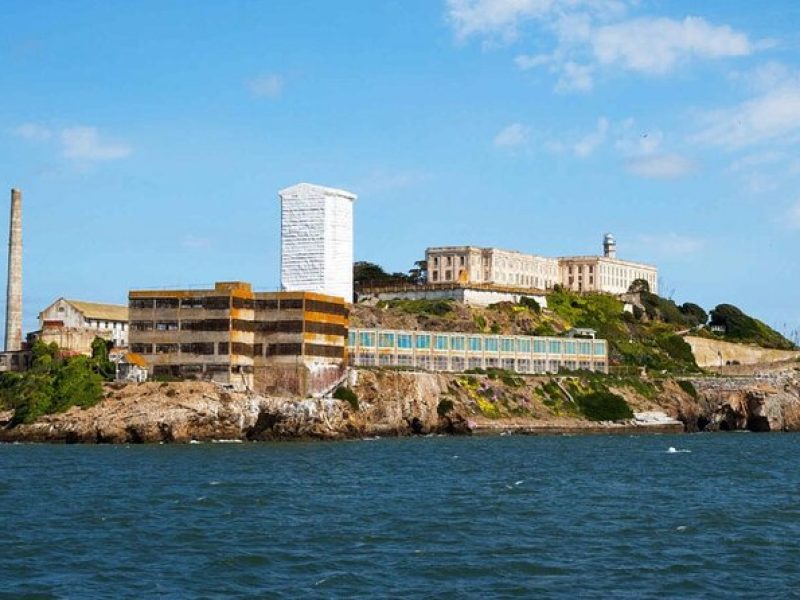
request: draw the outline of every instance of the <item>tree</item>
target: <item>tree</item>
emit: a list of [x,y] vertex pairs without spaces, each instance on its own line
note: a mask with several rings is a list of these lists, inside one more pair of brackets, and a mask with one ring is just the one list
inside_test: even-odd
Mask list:
[[354,262],[353,269],[353,277],[354,283],[362,283],[379,280],[388,279],[393,277],[380,266],[374,263],[364,261]]
[[764,323],[747,315],[736,306],[728,304],[720,304],[710,312],[710,325],[715,326],[720,326],[724,328],[726,338],[734,341],[749,342],[757,344],[763,347],[791,350],[795,349],[795,345],[790,341]]
[[109,353],[113,346],[113,342],[96,336],[91,345],[92,354],[91,361],[91,366],[95,373],[99,374],[104,381],[111,381],[115,378],[116,372],[115,364],[109,360]]
[[102,397],[102,377],[94,371],[92,361],[84,356],[77,356],[69,359],[59,371],[54,380],[53,385],[55,402],[53,407],[56,412],[67,410],[71,406],[89,407],[99,402]]
[[708,314],[703,308],[696,304],[687,302],[680,306],[680,310],[689,320],[690,318],[694,326],[706,324],[708,320]]
[[639,278],[633,281],[630,285],[628,291],[630,293],[650,293],[650,286],[648,282],[644,279]]
[[423,284],[427,282],[428,274],[427,260],[415,261],[413,268],[409,270],[408,278],[410,282],[417,284]]

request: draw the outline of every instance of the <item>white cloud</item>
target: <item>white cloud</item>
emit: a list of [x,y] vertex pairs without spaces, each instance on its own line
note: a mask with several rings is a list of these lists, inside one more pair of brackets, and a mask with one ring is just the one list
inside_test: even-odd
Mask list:
[[795,204],[790,207],[786,214],[786,219],[785,219],[787,226],[793,229],[800,229],[800,199]]
[[519,123],[513,123],[502,130],[493,138],[493,145],[498,148],[515,148],[524,145],[527,141],[528,133],[526,128]]
[[181,246],[186,249],[193,250],[200,250],[209,248],[211,245],[211,239],[188,234],[183,237],[181,241]]
[[684,176],[695,170],[696,166],[693,161],[683,156],[676,154],[655,154],[637,158],[630,159],[626,164],[626,168],[631,172],[641,177],[652,179],[676,179]]
[[768,141],[796,141],[800,131],[800,84],[790,83],[778,87],[736,106],[726,108],[701,115],[701,127],[699,132],[690,139],[693,141],[734,149]]
[[592,33],[591,42],[593,55],[600,64],[618,66],[624,69],[650,74],[664,74],[674,69],[679,62],[692,58],[718,58],[744,56],[753,53],[754,47],[746,35],[735,31],[727,26],[715,26],[698,17],[687,17],[681,21],[665,18],[641,18],[599,27]]
[[104,161],[124,158],[130,155],[132,150],[128,145],[117,142],[110,142],[101,140],[97,129],[93,127],[79,126],[62,129],[60,136],[63,156],[68,159],[83,162]]
[[581,65],[568,61],[556,69],[560,74],[555,87],[556,91],[563,92],[575,91],[582,92],[590,91],[593,87],[592,67],[587,65]]
[[573,146],[573,151],[575,155],[581,158],[585,158],[591,155],[597,147],[601,145],[605,141],[609,126],[609,121],[605,118],[598,119],[597,127],[595,131],[585,136]]
[[253,96],[267,98],[276,98],[282,93],[284,84],[283,78],[275,74],[267,74],[252,79],[247,82],[248,87]]
[[703,249],[706,245],[706,241],[701,238],[683,235],[672,232],[668,233],[653,235],[639,235],[638,240],[640,245],[645,246],[655,254],[663,256],[683,256],[692,255]]
[[627,2],[623,0],[447,0],[446,5],[447,18],[454,29],[458,39],[463,40],[471,36],[495,37],[507,41],[515,39],[518,35],[520,25],[526,21],[536,20],[549,21],[568,11],[584,11],[602,19],[624,14]]
[[517,55],[513,61],[522,71],[543,66],[556,76],[556,91],[586,92],[593,88],[593,79],[601,71],[614,69],[652,75],[664,75],[693,59],[717,59],[750,55],[764,45],[750,40],[748,36],[725,25],[715,25],[699,17],[688,16],[682,19],[659,17],[625,18],[628,7],[639,5],[637,0],[447,0],[447,17],[460,41],[473,37],[481,37],[489,41],[495,40],[510,41],[520,37],[521,25],[531,21],[538,29],[532,39],[540,47],[548,34],[555,39],[551,51]]
[[24,123],[12,129],[11,133],[16,136],[29,141],[45,141],[51,138],[52,134],[49,128],[37,123]]

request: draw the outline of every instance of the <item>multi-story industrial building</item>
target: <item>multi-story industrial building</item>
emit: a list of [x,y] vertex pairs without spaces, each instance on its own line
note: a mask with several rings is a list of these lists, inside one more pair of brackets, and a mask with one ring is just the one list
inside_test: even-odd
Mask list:
[[561,281],[558,260],[519,252],[492,248],[482,248],[469,246],[427,248],[426,253],[429,283],[489,284],[498,286],[542,290],[550,289]]
[[241,282],[223,282],[208,290],[130,291],[129,296],[130,320],[130,351],[145,357],[150,375],[205,379],[265,393],[313,394],[327,389],[338,381],[344,373],[349,312],[342,298],[310,292],[253,292],[249,284]]
[[539,374],[546,373],[556,373],[562,370],[586,370],[608,372],[608,348],[605,340],[593,339],[511,336],[446,332],[384,330],[376,329],[350,329],[348,343],[351,362],[354,366],[396,366],[438,371],[461,372],[468,369],[500,368],[521,373]]
[[607,233],[604,238],[604,251],[602,256],[578,256],[551,258],[494,248],[479,248],[470,246],[436,247],[426,249],[429,284],[487,284],[498,287],[537,290],[548,290],[559,284],[570,290],[581,292],[602,292],[620,294],[627,292],[631,284],[638,279],[646,280],[653,294],[658,292],[658,272],[655,266],[617,259],[616,254],[616,242],[613,235]]
[[348,303],[353,301],[353,204],[357,196],[347,191],[305,183],[301,183],[279,191],[281,205],[281,289],[285,291],[308,291],[341,297]]

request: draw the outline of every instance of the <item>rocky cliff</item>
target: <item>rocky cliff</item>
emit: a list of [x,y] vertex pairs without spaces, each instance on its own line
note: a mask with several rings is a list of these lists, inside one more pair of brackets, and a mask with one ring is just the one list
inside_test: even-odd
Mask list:
[[11,426],[8,412],[0,434],[0,441],[35,441],[97,443],[181,442],[223,440],[326,439],[437,433],[450,434],[517,432],[524,433],[657,431],[662,432],[711,430],[800,431],[800,367],[746,377],[723,377],[693,380],[693,387],[671,380],[647,381],[610,378],[602,381],[610,391],[624,398],[637,417],[613,422],[588,421],[574,400],[588,384],[579,377],[534,377],[417,373],[386,370],[353,370],[349,383],[356,396],[349,401],[333,399],[270,398],[227,391],[207,382],[155,383],[107,386],[105,400],[88,409],[73,408],[64,413],[46,416],[31,424]]

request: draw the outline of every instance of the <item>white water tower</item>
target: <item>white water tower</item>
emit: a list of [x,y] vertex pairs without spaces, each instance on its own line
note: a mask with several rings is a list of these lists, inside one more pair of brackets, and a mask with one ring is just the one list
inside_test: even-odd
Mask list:
[[311,291],[344,298],[349,304],[353,298],[353,204],[357,197],[352,192],[305,183],[301,183],[279,191],[281,203],[281,289],[285,291]]

